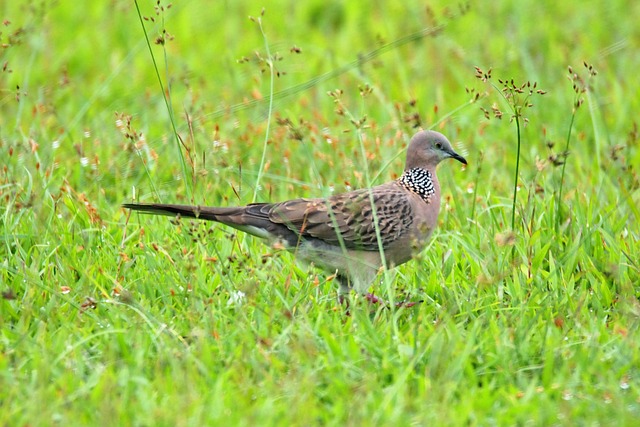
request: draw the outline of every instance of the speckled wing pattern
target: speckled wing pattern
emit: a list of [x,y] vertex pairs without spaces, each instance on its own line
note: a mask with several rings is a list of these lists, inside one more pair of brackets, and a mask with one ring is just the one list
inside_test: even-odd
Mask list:
[[317,239],[332,245],[353,249],[372,251],[379,251],[370,194],[372,194],[383,249],[408,232],[413,223],[412,209],[405,190],[393,183],[368,190],[364,189],[331,197],[327,199],[296,199],[272,205],[269,211],[269,218],[272,222],[282,224],[304,239]]

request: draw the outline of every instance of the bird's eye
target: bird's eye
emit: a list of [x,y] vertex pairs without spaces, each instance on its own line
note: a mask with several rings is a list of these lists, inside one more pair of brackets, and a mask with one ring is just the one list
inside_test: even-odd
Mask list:
[[435,144],[436,148],[438,149],[442,149],[442,144],[438,142],[438,143]]

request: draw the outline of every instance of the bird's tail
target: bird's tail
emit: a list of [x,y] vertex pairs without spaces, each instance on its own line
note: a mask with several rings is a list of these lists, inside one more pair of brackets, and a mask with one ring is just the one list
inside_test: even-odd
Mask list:
[[142,212],[144,213],[160,215],[177,216],[208,220],[222,222],[229,218],[242,212],[243,207],[204,207],[188,205],[166,204],[151,203],[149,204],[126,203],[122,205],[124,208]]
[[271,204],[259,203],[236,207],[206,207],[186,205],[162,204],[153,203],[149,204],[125,203],[122,207],[150,214],[186,217],[214,221],[224,224],[261,238],[273,238],[280,237],[291,240],[296,236],[283,225],[275,223],[269,219],[269,211]]

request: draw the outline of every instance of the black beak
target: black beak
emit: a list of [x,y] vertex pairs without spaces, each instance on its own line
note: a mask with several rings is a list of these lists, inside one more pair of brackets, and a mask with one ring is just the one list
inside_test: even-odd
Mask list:
[[451,151],[448,153],[450,157],[456,160],[457,160],[465,165],[467,165],[467,162],[465,158],[453,151]]

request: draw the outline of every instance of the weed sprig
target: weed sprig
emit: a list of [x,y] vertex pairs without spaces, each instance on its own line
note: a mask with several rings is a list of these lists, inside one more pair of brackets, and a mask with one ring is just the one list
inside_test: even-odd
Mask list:
[[[531,100],[534,95],[545,95],[545,91],[537,88],[537,82],[533,82],[527,81],[521,84],[515,83],[514,79],[506,80],[498,79],[499,86],[494,83],[491,79],[491,68],[486,73],[480,67],[475,67],[476,77],[482,81],[491,85],[502,97],[509,107],[511,113],[509,119],[510,123],[515,121],[516,127],[517,145],[516,164],[514,176],[514,185],[512,207],[511,230],[515,231],[515,218],[518,186],[521,146],[521,128],[528,124],[529,120],[524,114],[526,110],[534,105]],[[480,107],[487,119],[490,119],[493,113],[493,118],[502,119],[504,114],[495,102],[491,107],[491,112],[484,108]]]
[[566,167],[566,159],[569,154],[569,149],[574,122],[578,110],[584,102],[583,95],[589,90],[591,90],[590,80],[597,75],[597,71],[589,63],[585,62],[583,64],[588,73],[586,80],[570,66],[568,68],[568,78],[572,84],[572,89],[574,93],[574,99],[572,109],[572,113],[568,129],[564,151],[560,154],[562,163],[562,169],[556,203],[556,229],[558,231],[562,213],[561,210],[562,197]]
[[[144,21],[156,22],[156,18],[143,16],[140,10],[137,0],[134,1],[140,23],[142,27],[146,42],[156,75],[165,103],[172,127],[172,129],[178,149],[182,170],[186,185],[188,176],[185,157],[182,151],[182,146],[189,154],[189,150],[182,140],[178,132],[174,113],[171,100],[171,86],[167,85],[166,91],[165,89],[147,30],[144,24]],[[155,38],[154,44],[162,46],[165,60],[165,79],[170,82],[168,68],[168,57],[166,47],[167,42],[173,40],[173,36],[169,34],[164,26],[164,13],[171,8],[171,3],[165,6],[158,0],[155,7],[155,14],[161,18],[162,31],[160,35]],[[193,200],[193,190],[187,183],[186,188],[190,199]]]

